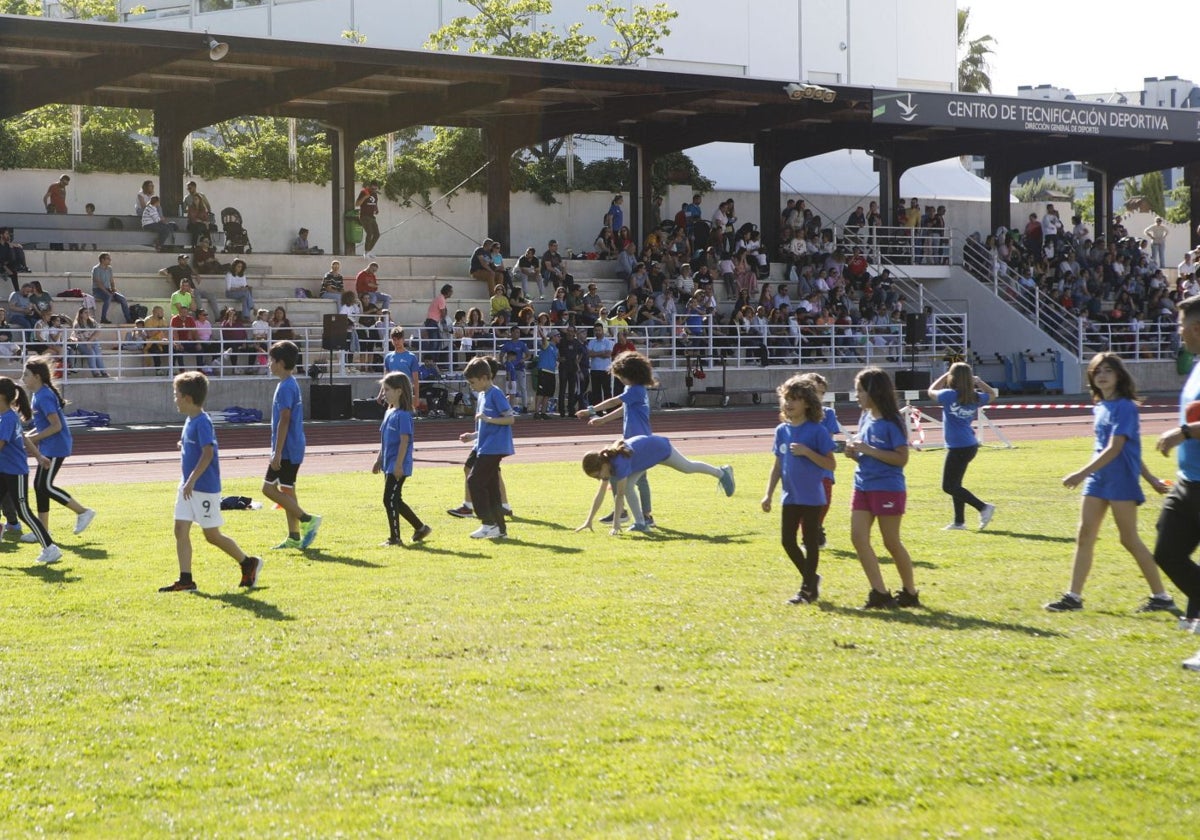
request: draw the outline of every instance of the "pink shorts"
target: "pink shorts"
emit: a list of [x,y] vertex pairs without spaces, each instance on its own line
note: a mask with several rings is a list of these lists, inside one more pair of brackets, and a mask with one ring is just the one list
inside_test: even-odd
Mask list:
[[876,516],[898,516],[905,514],[906,500],[906,491],[866,491],[854,490],[852,495],[851,506],[852,511],[866,510]]

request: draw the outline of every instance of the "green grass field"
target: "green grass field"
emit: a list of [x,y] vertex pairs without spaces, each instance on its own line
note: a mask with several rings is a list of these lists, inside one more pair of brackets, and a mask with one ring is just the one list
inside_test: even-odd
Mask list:
[[[1199,810],[1188,775],[1200,705],[1200,677],[1179,668],[1200,642],[1178,631],[1169,615],[1134,615],[1146,585],[1106,524],[1082,614],[1051,615],[1040,609],[1067,585],[1078,498],[1058,478],[1087,461],[1089,439],[983,451],[968,473],[968,485],[1000,509],[988,532],[943,532],[951,507],[940,491],[941,452],[913,454],[905,531],[926,608],[899,612],[860,612],[868,587],[848,543],[849,462],[841,461],[820,605],[789,607],[799,577],[778,547],[778,516],[758,509],[770,464],[767,456],[735,457],[738,493],[727,501],[710,478],[651,472],[659,531],[649,536],[574,532],[596,487],[573,464],[511,465],[504,470],[517,516],[505,544],[468,540],[473,524],[444,515],[461,497],[460,469],[424,469],[406,486],[408,501],[436,527],[428,544],[387,550],[378,479],[368,474],[301,477],[301,499],[327,519],[312,552],[270,552],[258,591],[238,591],[238,568],[196,536],[197,595],[155,592],[175,577],[170,485],[81,486],[79,496],[102,513],[83,538],[69,536],[69,513],[54,511],[68,559],[50,568],[34,568],[35,546],[6,543],[0,551],[0,717],[4,733],[0,836],[388,837],[1186,837]],[[227,512],[227,532],[255,552],[283,537],[280,511]],[[1159,502],[1143,507],[1143,537],[1151,542]],[[225,492],[255,495],[258,481],[226,481]],[[1148,448],[1155,470],[1168,465]]]

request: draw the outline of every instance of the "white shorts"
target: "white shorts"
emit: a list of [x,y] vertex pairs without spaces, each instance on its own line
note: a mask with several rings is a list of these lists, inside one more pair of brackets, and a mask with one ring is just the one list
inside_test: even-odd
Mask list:
[[193,491],[189,499],[184,499],[182,491],[184,486],[180,485],[177,492],[174,516],[175,520],[190,521],[197,523],[204,529],[223,526],[224,522],[220,506],[221,496],[220,492],[209,492]]

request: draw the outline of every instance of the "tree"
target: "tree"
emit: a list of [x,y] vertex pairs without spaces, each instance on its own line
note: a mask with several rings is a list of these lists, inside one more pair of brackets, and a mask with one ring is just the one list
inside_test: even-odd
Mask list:
[[1179,224],[1191,224],[1190,213],[1191,207],[1190,200],[1190,187],[1185,183],[1181,183],[1168,192],[1172,204],[1167,210],[1165,218],[1168,222]]
[[995,53],[991,46],[996,43],[994,38],[988,34],[968,41],[970,7],[964,7],[957,10],[957,52],[959,56],[958,71],[958,89],[962,92],[991,92],[992,86],[988,72],[990,68],[989,57]]
[[1165,183],[1161,171],[1152,171],[1144,175],[1141,182],[1141,195],[1146,201],[1154,213],[1159,216],[1165,216],[1166,212],[1165,197]]
[[1035,179],[1025,182],[1012,191],[1017,200],[1024,203],[1039,201],[1043,193],[1061,194],[1073,199],[1075,191],[1073,187],[1064,187],[1054,179],[1045,175],[1043,175]]

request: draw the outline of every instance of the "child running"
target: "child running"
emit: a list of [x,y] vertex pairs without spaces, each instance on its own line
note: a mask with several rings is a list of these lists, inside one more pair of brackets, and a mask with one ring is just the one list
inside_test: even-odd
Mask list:
[[1134,381],[1120,357],[1108,351],[1094,355],[1087,369],[1088,385],[1094,400],[1095,455],[1083,468],[1064,477],[1061,484],[1071,489],[1083,483],[1083,493],[1070,589],[1058,600],[1045,605],[1046,610],[1054,612],[1077,611],[1083,609],[1082,591],[1093,563],[1095,543],[1106,512],[1110,509],[1123,547],[1133,556],[1152,593],[1136,612],[1176,611],[1175,601],[1166,592],[1153,556],[1137,533],[1137,507],[1146,500],[1139,484],[1139,475],[1159,493],[1167,493],[1168,487],[1151,473],[1142,461],[1137,396]]
[[[776,485],[783,480],[782,517],[782,546],[801,575],[801,589],[787,602],[795,605],[815,603],[818,599],[821,577],[817,572],[821,542],[821,520],[826,507],[825,475],[836,468],[833,437],[823,423],[825,417],[816,383],[810,375],[795,375],[778,387],[781,423],[776,427],[773,450],[775,459],[761,506],[769,514]],[[805,545],[802,550],[795,539],[799,529]]]
[[969,505],[980,513],[980,530],[986,528],[995,514],[995,506],[981,501],[970,491],[963,487],[963,479],[968,466],[977,454],[979,446],[972,424],[977,418],[979,408],[998,396],[996,389],[974,375],[970,366],[963,362],[956,362],[930,386],[927,392],[930,398],[939,403],[943,409],[943,429],[947,452],[943,470],[942,491],[952,497],[954,519],[942,530],[965,530],[965,507]]
[[[851,507],[851,540],[871,587],[864,609],[920,606],[919,593],[915,587],[912,560],[900,537],[900,527],[906,504],[906,484],[903,470],[909,455],[905,423],[900,413],[893,384],[885,371],[874,366],[859,371],[855,381],[857,399],[864,412],[854,439],[847,443],[845,454],[857,463]],[[871,529],[877,520],[885,548],[889,551],[901,579],[902,587],[894,596],[885,585],[877,556],[871,543]]]
[[242,574],[240,586],[250,588],[255,586],[263,564],[262,559],[245,554],[233,539],[221,533],[220,528],[223,522],[220,506],[221,497],[218,446],[211,418],[203,409],[208,390],[208,378],[198,370],[178,374],[174,380],[174,399],[176,407],[186,418],[180,441],[182,475],[183,479],[177,492],[174,530],[180,575],[175,583],[159,588],[160,592],[194,591],[198,588],[191,574],[192,548],[190,536],[192,523],[199,524],[207,541],[227,554],[239,564]]
[[735,486],[732,466],[715,467],[702,462],[690,461],[679,453],[666,437],[647,435],[618,441],[613,445],[598,452],[594,451],[586,453],[582,461],[583,470],[589,476],[601,481],[586,521],[575,531],[592,530],[593,521],[611,482],[615,503],[611,534],[616,535],[622,531],[620,525],[625,502],[629,505],[635,520],[629,531],[649,532],[637,495],[633,490],[641,473],[661,463],[682,473],[703,473],[716,478],[727,497],[733,495]]
[[[842,451],[838,446],[838,436],[843,434],[843,430],[837,418],[836,410],[831,406],[824,406],[823,402],[827,389],[827,381],[820,373],[810,372],[802,375],[808,380],[812,382],[823,405],[823,418],[821,423],[835,441],[835,451]],[[827,540],[824,524],[832,503],[832,494],[835,483],[834,470],[823,470],[823,485],[826,497],[826,501],[821,513],[820,522],[820,547],[825,549]]]
[[[630,351],[621,354],[614,359],[611,370],[624,387],[620,394],[576,413],[578,419],[588,419],[589,426],[597,426],[619,417],[622,421],[622,438],[626,440],[636,437],[651,435],[649,394],[647,388],[659,386],[653,375],[650,359],[635,351]],[[652,500],[647,474],[644,470],[635,482],[645,523],[651,528],[655,525],[652,513]],[[604,524],[614,522],[613,513],[599,520]]]
[[43,549],[35,561],[42,564],[54,563],[62,558],[62,551],[53,541],[46,526],[29,511],[27,498],[28,484],[28,456],[33,455],[42,469],[49,466],[49,460],[39,452],[37,446],[23,434],[22,421],[28,422],[33,416],[25,392],[10,379],[0,376],[0,491],[15,502],[19,517],[31,530]]
[[419,543],[431,533],[432,528],[418,517],[402,498],[403,485],[413,471],[413,387],[407,375],[400,371],[388,373],[379,383],[388,408],[381,426],[381,451],[372,469],[373,474],[386,473],[383,500],[389,527],[389,537],[384,546],[403,546],[399,528],[399,516],[403,517],[414,529],[412,540]]
[[303,411],[300,387],[294,376],[294,370],[299,358],[299,348],[292,341],[279,341],[269,348],[270,372],[280,380],[275,390],[272,407],[271,443],[272,454],[262,489],[263,494],[286,512],[287,536],[275,549],[308,549],[316,539],[322,520],[321,516],[308,514],[300,506],[296,493],[297,474],[304,457],[306,442],[303,427]]
[[[64,490],[53,483],[65,460],[72,452],[73,439],[63,412],[65,401],[53,383],[49,360],[44,357],[35,357],[27,360],[21,379],[31,402],[34,430],[26,435],[49,461],[46,467],[39,462],[35,476],[34,485],[38,518],[48,529],[51,499],[76,514],[74,534],[81,534],[92,522],[96,514],[94,510],[86,508]],[[24,542],[37,542],[37,535],[31,532],[21,537]]]
[[461,442],[475,444],[467,463],[468,467],[467,484],[476,513],[482,525],[469,536],[476,539],[494,539],[507,537],[504,508],[501,503],[500,480],[500,460],[514,452],[512,428],[514,417],[512,409],[502,390],[494,384],[494,370],[491,359],[476,356],[464,369],[464,376],[468,385],[476,395],[476,430],[460,435]]

